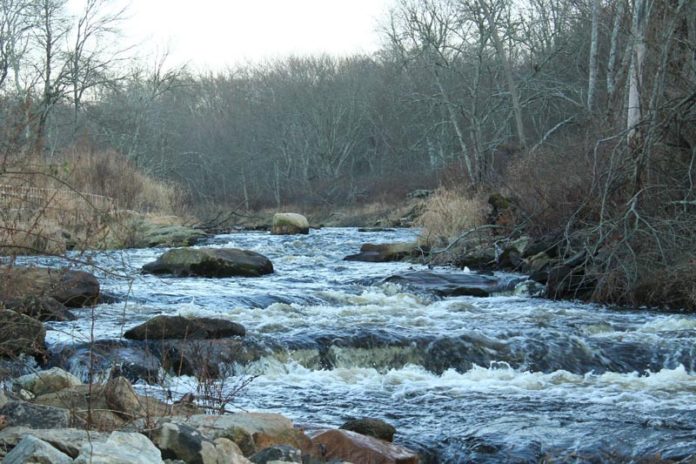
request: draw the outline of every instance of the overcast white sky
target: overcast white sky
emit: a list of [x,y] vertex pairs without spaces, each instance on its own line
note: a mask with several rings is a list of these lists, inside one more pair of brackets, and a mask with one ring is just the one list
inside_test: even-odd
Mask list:
[[[129,0],[128,19],[124,24],[125,38],[132,40],[148,53],[160,52],[168,47],[173,64],[189,63],[195,69],[219,69],[249,60],[256,61],[292,54],[324,54],[344,55],[356,52],[371,53],[379,47],[378,23],[386,17],[389,8],[396,0]],[[73,7],[77,7],[83,0],[71,0]]]

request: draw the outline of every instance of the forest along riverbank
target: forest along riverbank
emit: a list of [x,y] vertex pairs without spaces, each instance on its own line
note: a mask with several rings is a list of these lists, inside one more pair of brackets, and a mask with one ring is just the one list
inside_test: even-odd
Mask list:
[[[110,348],[95,360],[96,369],[106,376],[115,360],[131,367],[138,392],[176,398],[188,393],[201,394],[201,383],[192,375],[165,374],[143,343],[122,340],[123,332],[160,314],[224,318],[244,325],[247,334],[232,353],[209,352],[226,359],[218,374],[224,381],[212,385],[222,398],[231,393],[246,379],[254,379],[228,401],[227,409],[280,412],[308,429],[339,425],[347,420],[365,416],[382,418],[397,427],[396,442],[418,450],[426,462],[535,462],[552,455],[560,462],[618,461],[653,456],[676,460],[696,455],[696,317],[642,311],[614,311],[595,305],[537,299],[512,290],[523,278],[513,274],[495,274],[498,292],[489,297],[449,296],[404,277],[425,272],[455,280],[468,277],[466,272],[404,263],[370,263],[343,261],[364,243],[415,241],[416,230],[359,233],[356,229],[326,228],[301,236],[277,236],[251,232],[216,236],[200,246],[241,248],[258,252],[272,259],[275,273],[254,279],[164,278],[138,274],[141,266],[161,255],[162,250],[144,249],[96,253],[93,258],[98,267],[117,271],[133,280],[110,273],[99,275],[103,290],[122,301],[98,306],[93,310],[74,310],[78,320],[46,323],[50,358],[84,380],[89,369],[88,341]],[[155,372],[156,379],[146,378],[145,372]]]

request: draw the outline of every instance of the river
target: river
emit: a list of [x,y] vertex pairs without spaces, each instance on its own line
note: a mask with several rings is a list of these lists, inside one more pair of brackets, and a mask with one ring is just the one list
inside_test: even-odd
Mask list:
[[[230,377],[216,387],[229,393],[253,377],[250,383],[232,396],[228,409],[280,412],[309,429],[343,424],[346,420],[365,416],[381,418],[397,427],[396,442],[421,452],[425,462],[457,463],[542,462],[632,462],[652,456],[675,460],[696,454],[696,316],[643,311],[613,310],[596,305],[553,301],[509,293],[483,298],[461,296],[444,298],[381,281],[389,275],[426,268],[414,264],[345,262],[342,258],[357,251],[362,243],[414,240],[417,230],[361,233],[354,229],[324,228],[303,236],[274,236],[256,231],[216,236],[200,246],[236,247],[261,252],[274,262],[275,274],[259,278],[163,278],[139,274],[140,267],[164,252],[158,248],[96,253],[90,258],[97,267],[103,290],[122,301],[76,311],[78,321],[48,323],[47,341],[53,352],[62,353],[91,340],[119,340],[124,331],[158,314],[181,314],[229,318],[247,327],[246,342],[268,349],[254,359],[228,366]],[[138,390],[164,397],[169,390],[175,398],[200,387],[194,377],[166,375],[156,383],[136,382]],[[85,379],[85,356],[78,350],[63,359],[62,364]],[[463,273],[452,269],[434,269],[439,273]]]

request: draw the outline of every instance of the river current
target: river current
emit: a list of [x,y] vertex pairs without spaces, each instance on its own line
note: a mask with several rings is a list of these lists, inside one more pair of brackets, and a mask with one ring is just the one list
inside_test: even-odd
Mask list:
[[[361,233],[354,229],[315,229],[307,236],[274,236],[256,231],[216,236],[200,246],[233,247],[257,251],[272,259],[276,273],[260,278],[164,278],[139,274],[140,267],[163,253],[161,248],[96,253],[92,258],[105,291],[121,301],[74,312],[79,320],[48,324],[47,343],[56,352],[92,341],[120,340],[124,331],[161,313],[229,318],[247,327],[247,342],[266,348],[264,356],[228,367],[229,378],[215,388],[234,392],[245,379],[254,379],[232,397],[227,409],[280,412],[308,429],[339,426],[347,420],[367,416],[386,420],[397,428],[396,442],[421,452],[425,462],[457,463],[538,462],[637,462],[645,458],[680,459],[696,454],[696,316],[612,309],[594,305],[546,300],[512,292],[484,298],[461,296],[444,298],[382,281],[385,277],[426,267],[405,263],[367,263],[342,261],[343,256],[356,253],[361,244],[414,240],[417,230]],[[136,382],[138,390],[165,397],[168,390],[174,397],[201,388],[193,377],[165,375],[158,383]],[[85,362],[78,352],[64,361],[64,366],[85,378]],[[442,268],[432,271],[453,274],[467,271]]]

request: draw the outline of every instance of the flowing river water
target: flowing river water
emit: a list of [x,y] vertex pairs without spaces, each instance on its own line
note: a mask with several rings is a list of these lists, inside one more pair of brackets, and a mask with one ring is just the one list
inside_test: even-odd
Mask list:
[[[103,290],[121,299],[119,303],[101,304],[92,310],[76,310],[78,321],[48,323],[47,343],[66,367],[84,378],[87,359],[79,348],[89,341],[114,341],[114,352],[126,359],[139,356],[128,342],[120,341],[124,331],[161,313],[228,318],[246,326],[245,344],[256,346],[261,354],[225,367],[226,381],[216,386],[224,395],[235,391],[243,380],[256,376],[228,402],[227,409],[279,412],[306,427],[339,426],[346,420],[365,416],[384,419],[397,427],[396,442],[421,452],[425,462],[457,463],[462,462],[634,462],[651,457],[678,460],[696,453],[696,316],[610,309],[595,305],[547,300],[509,293],[480,298],[465,296],[443,297],[382,281],[385,277],[426,267],[405,263],[367,263],[342,261],[342,257],[357,252],[361,244],[414,240],[417,230],[360,233],[355,229],[313,229],[309,236],[276,236],[253,232],[216,236],[200,246],[235,247],[257,251],[272,259],[276,273],[260,278],[163,278],[139,274],[140,267],[164,252],[160,248],[97,253],[92,260],[101,268],[117,274],[100,273]],[[136,382],[137,389],[164,397],[169,390],[175,397],[201,388],[193,377],[166,375],[155,384]],[[454,274],[467,272],[442,268],[433,272]]]

